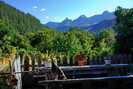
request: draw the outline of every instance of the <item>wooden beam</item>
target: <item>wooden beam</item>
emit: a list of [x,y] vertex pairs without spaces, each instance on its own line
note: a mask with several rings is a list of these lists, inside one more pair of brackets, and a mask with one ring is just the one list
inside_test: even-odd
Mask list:
[[[81,70],[88,70],[101,69],[115,68],[127,67],[130,65],[128,64],[112,64],[110,65],[94,65],[80,66],[60,66],[59,68],[63,70],[64,71],[68,71]],[[44,70],[49,69],[49,70],[52,68],[40,67],[35,67],[35,69]]]
[[37,82],[40,84],[44,84],[55,83],[71,83],[75,82],[73,83],[79,82],[92,81],[100,81],[104,80],[105,81],[109,80],[122,79],[133,79],[133,76],[113,76],[109,77],[105,77],[93,78],[86,78],[74,79],[60,80],[46,80]]

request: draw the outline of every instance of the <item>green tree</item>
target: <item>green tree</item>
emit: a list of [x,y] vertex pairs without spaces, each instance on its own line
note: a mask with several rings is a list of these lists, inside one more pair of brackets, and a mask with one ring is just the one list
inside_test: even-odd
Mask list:
[[29,38],[31,42],[31,45],[36,48],[40,51],[42,52],[51,51],[52,49],[53,41],[57,33],[56,31],[47,29],[42,30],[44,31],[39,31],[34,34],[33,33],[31,37],[29,37]]
[[133,31],[133,9],[127,9],[119,7],[118,7],[116,11],[115,12],[116,17],[117,15],[117,20],[116,18],[117,23],[115,27],[115,31],[117,32],[117,37],[116,35],[117,40],[116,47],[116,51],[114,52],[118,53],[122,53],[126,54],[124,53],[128,54],[133,52],[133,35],[132,37]]
[[77,39],[79,39],[80,43],[82,47],[82,49],[85,53],[87,55],[91,55],[91,51],[94,44],[95,40],[94,34],[89,32],[83,31],[75,31],[75,33],[72,33],[76,35]]
[[92,53],[96,53],[95,54],[100,56],[101,55],[106,55],[104,54],[113,55],[114,51],[114,45],[116,41],[115,39],[115,35],[114,31],[110,28],[106,29],[100,31],[96,34],[96,38],[94,50],[91,51],[95,51]]

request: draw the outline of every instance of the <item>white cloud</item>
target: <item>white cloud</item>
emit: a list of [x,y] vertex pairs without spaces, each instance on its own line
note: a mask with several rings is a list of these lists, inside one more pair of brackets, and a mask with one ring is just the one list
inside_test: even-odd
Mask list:
[[34,10],[35,9],[39,8],[37,6],[33,6]]
[[39,11],[43,12],[46,11],[46,10],[47,9],[43,8]]

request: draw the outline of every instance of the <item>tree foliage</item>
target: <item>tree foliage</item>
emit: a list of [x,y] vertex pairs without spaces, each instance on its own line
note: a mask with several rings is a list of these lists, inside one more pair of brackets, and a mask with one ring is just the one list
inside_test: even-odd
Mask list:
[[116,47],[116,53],[122,53],[126,54],[124,53],[128,54],[133,52],[133,35],[132,37],[133,31],[133,9],[127,9],[119,7],[118,7],[116,11],[115,12],[115,13],[117,17],[117,23],[115,27],[115,31],[117,32],[117,37],[116,35],[117,40]]
[[40,22],[40,21],[30,14],[29,13],[27,14],[22,12],[15,8],[14,8],[11,6],[7,4],[2,1],[0,1],[0,19],[8,23],[6,23],[7,27],[8,25],[12,25],[13,28],[17,31],[23,34],[23,33],[31,31],[41,30],[43,27],[42,23],[41,25]]

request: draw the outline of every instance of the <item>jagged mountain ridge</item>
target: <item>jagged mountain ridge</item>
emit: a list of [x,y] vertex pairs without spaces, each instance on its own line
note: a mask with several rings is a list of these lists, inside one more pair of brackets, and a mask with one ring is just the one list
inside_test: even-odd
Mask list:
[[84,15],[79,16],[78,18],[72,21],[71,19],[67,18],[61,22],[60,23],[58,22],[49,22],[46,24],[49,28],[56,29],[60,31],[65,31],[73,27],[79,27],[79,28],[91,31],[94,31],[106,28],[112,26],[114,23],[115,25],[115,18],[116,18],[113,12],[104,11],[102,14],[96,15],[89,17],[87,17]]

